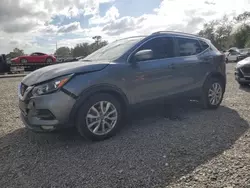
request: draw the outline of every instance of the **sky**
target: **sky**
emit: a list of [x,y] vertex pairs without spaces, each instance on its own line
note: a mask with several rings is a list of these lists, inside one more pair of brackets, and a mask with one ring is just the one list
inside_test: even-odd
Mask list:
[[16,47],[23,49],[25,53],[30,53],[37,51],[48,53],[54,53],[56,46],[60,47],[64,46],[73,47],[78,43],[87,42],[93,42],[92,36],[99,35],[104,39],[110,42],[117,39],[137,35],[147,35],[153,32],[161,30],[168,30],[181,31],[191,33],[195,33],[202,29],[203,24],[211,20],[221,18],[226,14],[232,17],[245,11],[250,11],[250,0],[154,0],[0,0],[0,54],[10,52]]

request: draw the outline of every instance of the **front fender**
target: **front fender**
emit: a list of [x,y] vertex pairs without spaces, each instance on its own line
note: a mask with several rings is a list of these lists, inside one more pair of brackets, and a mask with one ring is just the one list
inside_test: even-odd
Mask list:
[[81,92],[81,94],[80,95],[76,97],[76,101],[74,105],[70,114],[70,122],[74,122],[77,112],[81,105],[83,105],[86,100],[88,100],[88,98],[96,94],[97,93],[101,93],[101,92],[113,94],[122,100],[122,102],[126,109],[128,108],[129,102],[127,97],[125,93],[119,88],[113,85],[107,84],[97,84],[99,85],[94,85]]

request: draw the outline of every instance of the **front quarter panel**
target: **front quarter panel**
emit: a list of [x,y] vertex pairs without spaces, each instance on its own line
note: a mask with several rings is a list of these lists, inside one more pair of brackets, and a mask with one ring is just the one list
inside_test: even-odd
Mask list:
[[128,86],[128,84],[124,78],[127,71],[125,70],[129,68],[126,63],[111,63],[111,64],[107,66],[107,67],[100,71],[96,71],[87,73],[79,74],[73,77],[72,80],[65,85],[64,88],[73,94],[77,97],[81,96],[83,93],[92,88],[98,88],[96,87],[105,88],[113,88],[113,89],[118,91],[123,94],[127,99],[130,104],[131,99],[132,101],[130,94]]

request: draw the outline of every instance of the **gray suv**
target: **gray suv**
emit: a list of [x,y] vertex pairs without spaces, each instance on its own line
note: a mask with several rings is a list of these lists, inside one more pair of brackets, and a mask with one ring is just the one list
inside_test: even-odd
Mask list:
[[204,108],[215,109],[219,106],[223,98],[226,83],[225,64],[225,56],[214,47],[209,40],[193,35],[184,33],[163,31],[154,33],[148,36],[140,36],[122,39],[111,43],[79,61],[48,66],[37,70],[31,73],[24,78],[20,84],[19,89],[19,106],[21,110],[21,117],[26,127],[32,130],[46,132],[66,127],[75,126],[81,135],[90,140],[102,140],[112,136],[121,128],[123,120],[130,107],[146,102],[155,102],[156,100],[177,99],[198,99]]

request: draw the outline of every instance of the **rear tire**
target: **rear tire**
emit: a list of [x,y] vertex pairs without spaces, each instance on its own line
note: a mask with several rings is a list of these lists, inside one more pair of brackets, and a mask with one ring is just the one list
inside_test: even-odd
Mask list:
[[98,141],[106,139],[111,137],[115,135],[122,125],[122,122],[121,122],[123,114],[120,102],[113,96],[109,94],[104,93],[100,93],[93,96],[86,100],[83,104],[79,109],[77,115],[76,121],[76,125],[77,129],[81,136],[85,137],[86,139],[94,141]]
[[47,58],[46,61],[46,63],[52,63],[53,62],[52,58]]
[[203,108],[208,109],[217,109],[220,105],[223,99],[224,91],[225,89],[224,84],[222,80],[217,78],[209,78],[204,84],[201,99],[201,101],[200,101]]

